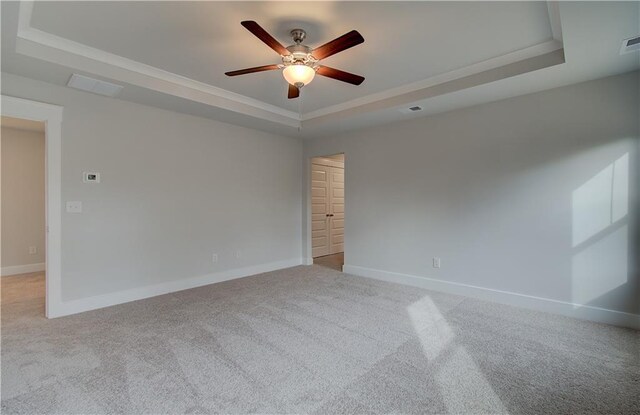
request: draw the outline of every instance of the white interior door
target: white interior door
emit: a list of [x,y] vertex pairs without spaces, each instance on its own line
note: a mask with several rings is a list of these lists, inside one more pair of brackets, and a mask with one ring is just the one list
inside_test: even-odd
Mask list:
[[329,214],[329,254],[339,253],[344,251],[344,169],[337,167],[331,167],[330,182],[329,188],[330,192],[329,203],[330,207]]
[[311,176],[312,220],[312,257],[316,257],[343,252],[344,246],[344,163],[340,161],[324,158],[313,158]]
[[312,163],[311,181],[312,215],[312,257],[316,257],[328,255],[330,246],[329,241],[329,194],[331,167],[318,164]]

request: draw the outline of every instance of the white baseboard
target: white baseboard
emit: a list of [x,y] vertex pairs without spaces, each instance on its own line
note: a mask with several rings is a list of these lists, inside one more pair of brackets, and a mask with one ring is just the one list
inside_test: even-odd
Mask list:
[[302,264],[305,265],[313,265],[313,258],[303,258],[302,260]]
[[108,294],[68,301],[64,301],[54,307],[51,311],[50,318],[60,317],[143,299],[202,286],[258,274],[301,265],[302,258],[286,260],[218,272],[201,276],[161,283]]
[[640,329],[640,315],[585,305],[532,296],[511,292],[492,289],[418,276],[398,273],[345,264],[343,268],[344,273],[360,276],[453,294],[466,296],[499,303],[521,307],[539,311],[553,313],[586,320],[636,329]]
[[29,273],[45,271],[45,263],[37,263],[33,264],[20,265],[3,267],[2,266],[0,273],[1,276],[7,276],[26,273]]

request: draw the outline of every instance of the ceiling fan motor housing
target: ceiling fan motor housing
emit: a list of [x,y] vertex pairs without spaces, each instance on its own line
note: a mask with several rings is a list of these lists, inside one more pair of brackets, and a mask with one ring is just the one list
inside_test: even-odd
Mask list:
[[305,45],[299,44],[293,44],[295,45],[288,46],[286,49],[292,54],[297,54],[301,56],[304,55],[309,55],[311,52],[311,48]]
[[315,70],[317,65],[318,60],[311,55],[312,49],[307,46],[302,44],[302,42],[306,37],[306,32],[302,29],[293,29],[290,33],[295,43],[285,48],[290,52],[290,55],[282,56],[283,64],[287,66],[296,64],[309,66]]
[[302,43],[306,37],[306,32],[302,29],[297,28],[290,31],[290,35],[291,35],[295,43],[298,44]]
[[282,57],[282,61],[284,66],[295,65],[303,65],[308,66],[315,70],[317,69],[317,64],[318,60],[314,58],[311,54],[312,49],[305,45],[300,44],[296,44],[287,47],[286,49],[290,52],[290,54]]

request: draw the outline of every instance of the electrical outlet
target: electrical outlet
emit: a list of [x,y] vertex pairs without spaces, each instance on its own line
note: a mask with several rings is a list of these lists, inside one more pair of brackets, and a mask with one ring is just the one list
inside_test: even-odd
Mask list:
[[433,268],[440,268],[441,266],[441,259],[438,257],[433,257],[433,259],[432,264]]
[[37,254],[37,247],[35,246],[30,246],[28,249],[28,253],[31,255]]
[[235,258],[238,259],[240,259],[242,256],[242,254],[240,250],[236,250],[235,254]]
[[212,263],[214,263],[214,264],[218,262],[218,255],[217,253],[213,253],[212,256]]

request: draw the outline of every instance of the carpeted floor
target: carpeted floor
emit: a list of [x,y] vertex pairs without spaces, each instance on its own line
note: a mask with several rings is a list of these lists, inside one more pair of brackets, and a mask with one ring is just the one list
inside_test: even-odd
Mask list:
[[[43,318],[42,276],[2,278],[2,413],[171,413],[556,413],[640,413],[640,332],[551,315],[347,275],[319,266],[302,266],[52,320]],[[20,291],[37,289],[40,295],[20,298]]]

